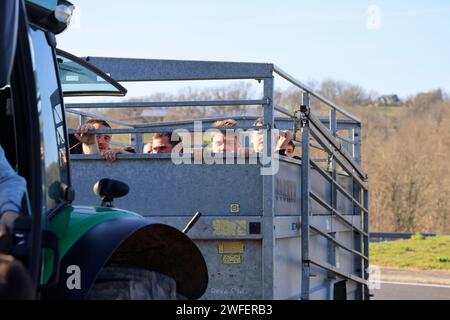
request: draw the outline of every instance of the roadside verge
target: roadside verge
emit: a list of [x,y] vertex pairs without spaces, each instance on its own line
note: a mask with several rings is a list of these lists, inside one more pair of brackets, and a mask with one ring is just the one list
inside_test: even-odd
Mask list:
[[380,268],[381,278],[381,282],[390,282],[413,283],[433,284],[438,285],[446,285],[450,286],[450,271],[441,270],[427,270],[407,269],[393,268],[389,267],[373,266]]

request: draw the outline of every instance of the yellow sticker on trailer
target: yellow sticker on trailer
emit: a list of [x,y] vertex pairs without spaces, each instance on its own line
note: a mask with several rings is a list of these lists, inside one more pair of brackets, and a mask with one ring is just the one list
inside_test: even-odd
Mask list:
[[241,264],[241,255],[224,255],[223,258],[223,264]]
[[243,242],[235,241],[228,241],[224,242],[220,242],[218,246],[218,249],[219,253],[224,254],[239,253],[243,253],[244,251],[244,244]]
[[215,235],[230,236],[246,236],[248,235],[247,226],[247,221],[245,220],[213,220],[213,232]]

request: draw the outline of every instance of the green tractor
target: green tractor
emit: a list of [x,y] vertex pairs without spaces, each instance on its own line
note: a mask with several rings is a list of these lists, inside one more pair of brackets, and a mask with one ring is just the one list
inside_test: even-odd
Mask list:
[[97,183],[94,189],[100,197],[98,206],[72,206],[77,191],[71,187],[69,149],[63,99],[64,94],[81,95],[125,94],[126,90],[104,73],[83,61],[79,61],[78,67],[101,80],[101,86],[87,90],[66,87],[61,83],[59,69],[64,59],[75,58],[65,54],[57,53],[55,35],[65,30],[68,24],[73,7],[70,2],[59,0],[1,0],[0,5],[0,142],[10,163],[27,182],[27,193],[24,198],[22,213],[15,223],[13,232],[15,243],[8,254],[25,266],[33,285],[33,297],[40,299],[195,299],[201,297],[207,288],[208,274],[204,258],[198,248],[185,233],[174,228],[131,212],[114,208],[112,204],[114,198],[126,195],[128,187],[119,181],[103,179]]

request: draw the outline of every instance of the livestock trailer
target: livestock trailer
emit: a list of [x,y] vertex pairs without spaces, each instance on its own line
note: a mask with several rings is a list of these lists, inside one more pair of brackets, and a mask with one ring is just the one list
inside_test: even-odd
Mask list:
[[[107,73],[119,84],[125,86],[131,82],[142,82],[240,80],[257,80],[261,88],[261,96],[256,99],[234,99],[129,102],[79,102],[65,103],[66,112],[79,116],[81,124],[92,118],[102,118],[116,125],[113,129],[95,130],[97,134],[127,134],[136,153],[118,155],[118,161],[107,162],[98,155],[70,155],[72,183],[77,192],[76,203],[90,203],[97,199],[91,188],[101,178],[117,179],[128,184],[131,190],[127,196],[115,200],[115,206],[140,213],[145,217],[159,220],[181,230],[197,211],[203,215],[188,233],[201,250],[208,267],[208,287],[201,299],[369,299],[368,280],[369,255],[368,236],[368,177],[361,167],[361,121],[349,112],[330,101],[273,64],[86,57],[84,61]],[[188,150],[187,145],[181,158],[175,159],[172,154],[143,154],[144,136],[152,133],[181,131],[190,133],[184,139],[216,129],[231,128],[214,128],[213,122],[229,118],[235,119],[239,124],[231,129],[249,134],[255,130],[265,130],[268,147],[262,153],[204,154],[200,158],[191,150],[208,148],[204,134],[200,143]],[[116,118],[106,117],[104,110],[148,109],[157,110],[186,107],[223,108],[221,117],[187,118],[173,121],[158,121],[138,123]],[[280,129],[292,131],[301,159],[286,158],[273,151],[275,133]],[[295,106],[286,107],[276,100],[275,83],[281,78],[297,89],[300,97]],[[254,122],[258,115],[228,114],[224,110],[231,106],[240,106],[241,110],[257,108],[264,124],[256,128]],[[316,111],[317,106],[329,108],[327,117],[320,117]],[[65,70],[61,75],[63,82],[71,76],[70,71]],[[250,147],[249,140],[244,138],[242,147]],[[325,156],[317,157],[316,150]]]

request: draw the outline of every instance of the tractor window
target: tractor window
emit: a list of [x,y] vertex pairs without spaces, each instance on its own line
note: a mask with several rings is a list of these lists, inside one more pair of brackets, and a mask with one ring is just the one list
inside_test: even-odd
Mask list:
[[48,10],[53,11],[58,4],[58,0],[27,0],[28,2],[39,6]]
[[124,96],[127,92],[125,88],[107,75],[85,61],[61,50],[57,49],[57,56],[58,66],[62,88],[65,97],[82,96]]
[[68,163],[65,128],[62,101],[57,75],[57,72],[53,50],[49,45],[46,38],[45,33],[39,30],[31,30],[31,35],[34,51],[36,69],[35,74],[37,86],[38,98],[38,109],[40,122],[42,145],[41,144],[45,167],[45,176],[44,178],[47,196],[46,203],[47,211],[53,208],[64,199],[64,192],[69,183]]

